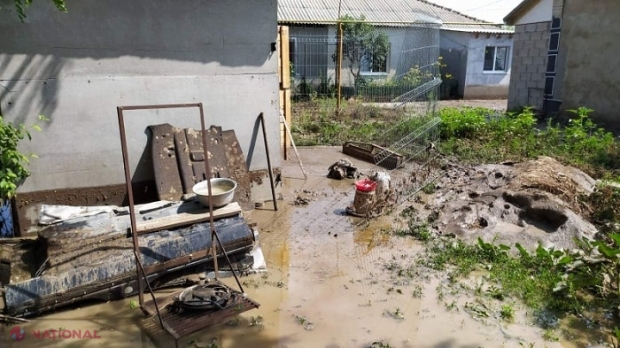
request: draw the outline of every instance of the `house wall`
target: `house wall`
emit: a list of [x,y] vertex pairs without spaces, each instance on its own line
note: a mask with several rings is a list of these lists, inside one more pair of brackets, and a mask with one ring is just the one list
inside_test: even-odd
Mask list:
[[544,79],[546,69],[550,30],[551,21],[525,24],[515,26],[514,43],[514,48],[512,56],[511,75],[507,107],[509,110],[521,107],[530,106],[540,110],[543,106],[543,99],[545,82]]
[[[368,79],[387,79],[392,77],[396,74],[401,56],[402,49],[406,31],[401,28],[380,27],[376,30],[381,30],[387,34],[390,45],[389,57],[387,63],[387,73],[367,74],[362,75]],[[342,84],[345,86],[353,86],[355,81],[350,71],[348,59],[342,62]],[[330,60],[333,64],[328,67],[328,74],[332,74],[335,76],[336,63],[331,60],[331,56],[336,53],[338,48],[337,44],[330,45],[328,55],[329,53]],[[338,34],[336,26],[329,26],[329,38],[336,38]]]
[[[512,35],[505,35],[469,34],[470,36],[466,80],[464,99],[506,99],[508,95],[508,91],[511,73],[511,57],[513,50],[513,40]],[[508,53],[507,70],[502,72],[490,72],[484,71],[484,66],[485,48],[490,46],[503,47],[508,47]]]
[[566,58],[562,97],[562,111],[584,106],[594,110],[592,117],[597,123],[602,124],[614,131],[620,131],[620,103],[617,98],[620,93],[620,68],[620,39],[620,24],[617,19],[620,15],[620,2],[613,0],[602,0],[594,2],[584,2],[576,0],[565,0],[564,5],[560,48],[565,54]]
[[468,35],[459,35],[463,33],[460,33],[452,31],[440,30],[440,55],[442,58],[442,64],[445,64],[444,71],[452,75],[458,82],[458,93],[461,98],[464,94],[467,68],[469,37]]
[[514,25],[520,25],[532,23],[537,23],[544,22],[548,21],[551,17],[552,11],[554,4],[554,0],[540,0],[519,18],[515,21]]
[[[56,11],[49,1],[32,2],[25,24],[20,23],[12,6],[1,6],[0,16],[0,106],[3,116],[14,122],[32,124],[41,113],[51,120],[43,124],[43,132],[33,134],[32,142],[24,142],[23,151],[37,153],[39,158],[31,162],[32,176],[21,186],[20,192],[109,185],[125,183],[116,107],[122,105],[204,102],[207,127],[212,124],[235,130],[251,171],[267,168],[262,136],[254,123],[259,112],[265,114],[272,164],[279,167],[279,118],[277,53],[271,51],[271,43],[277,40],[276,0],[213,0],[206,2],[195,0],[107,0],[69,0],[67,14]],[[181,127],[199,127],[198,111],[193,110],[134,111],[125,113],[133,181],[153,180],[151,155],[147,145],[146,126],[166,122]]]

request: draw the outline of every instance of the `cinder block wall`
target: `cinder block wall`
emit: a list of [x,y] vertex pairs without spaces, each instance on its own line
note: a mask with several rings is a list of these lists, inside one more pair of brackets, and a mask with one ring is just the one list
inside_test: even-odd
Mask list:
[[517,25],[515,29],[512,62],[512,67],[508,101],[508,110],[525,106],[531,106],[538,109],[542,108],[543,103],[544,85],[544,79],[547,62],[547,55],[551,21],[545,22]]

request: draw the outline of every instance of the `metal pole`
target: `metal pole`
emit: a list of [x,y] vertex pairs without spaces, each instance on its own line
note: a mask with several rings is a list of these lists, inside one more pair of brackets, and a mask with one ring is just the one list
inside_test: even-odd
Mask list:
[[232,272],[236,282],[242,293],[244,293],[244,291],[241,283],[235,271],[232,266],[232,264],[226,251],[222,243],[219,238],[219,235],[214,231],[213,233],[215,236],[219,245],[222,250],[228,265],[230,267],[231,271]]
[[200,112],[200,118],[202,134],[202,142],[205,160],[205,168],[208,191],[209,201],[209,209],[210,217],[209,217],[211,233],[212,245],[213,260],[215,275],[215,280],[219,279],[219,271],[217,257],[217,251],[216,234],[213,215],[212,190],[211,181],[210,183],[211,175],[210,164],[209,160],[206,137],[206,131],[205,126],[204,113],[202,103],[199,103],[198,105]]
[[264,114],[261,112],[259,115],[259,120],[261,124],[265,147],[266,149],[266,155],[268,167],[268,173],[269,173],[272,196],[274,207],[275,212],[278,210],[273,177],[272,168],[270,160],[269,149],[265,125]]
[[[138,239],[133,195],[131,180],[129,160],[127,150],[127,144],[124,124],[123,111],[123,107],[117,107],[117,112],[118,116],[122,150],[125,175],[126,186],[129,204],[130,219],[131,225],[131,232],[136,260],[137,282],[139,297],[139,303],[142,309],[144,304],[143,291],[141,272],[141,263],[139,257],[140,252]],[[147,274],[143,274],[145,278]]]
[[139,259],[139,256],[135,250],[134,249],[134,254],[136,261],[137,265],[138,265],[140,270],[144,276],[146,280],[146,284],[148,288],[155,307],[157,316],[161,326],[165,331],[165,326],[161,316],[159,306],[156,299],[154,295],[154,292],[149,282],[148,283],[148,278],[146,278],[146,273]]
[[341,79],[342,75],[341,70],[342,70],[343,50],[343,34],[342,23],[340,21],[338,31],[338,51],[337,72],[337,112],[340,113],[341,103]]

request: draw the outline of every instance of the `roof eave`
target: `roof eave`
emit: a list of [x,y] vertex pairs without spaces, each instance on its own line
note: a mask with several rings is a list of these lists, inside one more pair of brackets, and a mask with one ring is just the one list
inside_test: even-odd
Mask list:
[[513,25],[527,10],[540,1],[541,0],[523,0],[522,2],[503,18],[504,23],[508,25]]

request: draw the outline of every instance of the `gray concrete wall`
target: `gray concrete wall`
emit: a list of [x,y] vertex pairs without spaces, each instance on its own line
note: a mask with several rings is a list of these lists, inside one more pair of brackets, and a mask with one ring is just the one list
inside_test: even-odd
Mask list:
[[[512,35],[505,34],[501,35],[489,34],[491,35],[484,34],[458,33],[460,36],[469,37],[467,61],[467,69],[464,90],[464,99],[506,99],[508,96],[508,89],[511,73],[511,57],[513,49],[513,40]],[[490,46],[503,47],[508,47],[507,70],[502,72],[496,71],[492,72],[484,71],[484,66],[485,48]]]
[[620,131],[620,83],[620,40],[620,24],[617,20],[620,16],[620,2],[613,0],[602,0],[594,2],[585,2],[577,0],[566,0],[564,3],[560,50],[565,54],[566,62],[564,76],[562,98],[562,111],[584,106],[594,110],[593,119],[598,123],[605,126],[614,131]]
[[546,69],[549,40],[549,30],[551,22],[543,22],[521,25],[517,25],[515,29],[512,59],[511,77],[509,86],[508,105],[508,110],[512,109],[529,106],[541,109],[543,105],[544,83],[544,78]]
[[[23,150],[40,156],[31,165],[32,175],[19,190],[23,192],[52,189],[109,185],[123,183],[124,177],[116,107],[122,105],[204,102],[207,126],[212,124],[235,130],[251,171],[267,168],[261,132],[254,124],[259,112],[265,112],[272,163],[279,167],[279,115],[277,53],[270,50],[277,37],[276,0],[214,0],[206,2],[195,0],[68,0],[69,13],[63,14],[53,9],[50,1],[34,1],[25,24],[20,23],[11,5],[0,7],[0,107],[7,120],[31,124],[40,113],[51,119],[43,125],[43,132],[33,134],[33,141],[24,143]],[[135,181],[151,179],[150,152],[145,147],[147,142],[146,125],[167,122],[180,127],[199,127],[197,111],[127,112],[126,116],[132,169]]]

